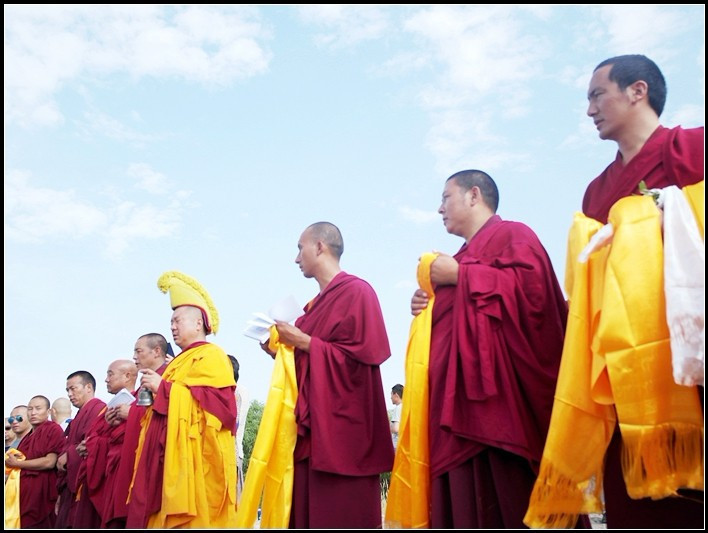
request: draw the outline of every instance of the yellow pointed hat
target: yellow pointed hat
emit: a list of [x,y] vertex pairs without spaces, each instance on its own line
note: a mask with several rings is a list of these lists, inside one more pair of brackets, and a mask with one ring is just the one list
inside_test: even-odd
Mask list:
[[201,310],[205,320],[205,326],[208,333],[217,333],[219,324],[219,315],[209,294],[199,282],[187,275],[177,271],[167,271],[160,276],[157,283],[159,289],[166,294],[169,290],[171,306],[173,310],[181,306],[191,306],[199,308]]

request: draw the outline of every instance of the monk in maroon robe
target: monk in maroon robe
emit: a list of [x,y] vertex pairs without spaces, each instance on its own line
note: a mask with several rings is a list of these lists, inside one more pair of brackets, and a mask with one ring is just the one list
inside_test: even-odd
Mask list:
[[290,528],[381,528],[382,520],[379,474],[392,469],[393,450],[379,366],[391,355],[381,310],[375,292],[368,283],[339,269],[339,261],[343,248],[342,237],[337,227],[324,221],[309,226],[303,233],[298,244],[300,251],[296,259],[305,277],[313,277],[319,282],[320,292],[309,304],[294,326],[284,323],[277,323],[280,342],[294,347],[298,395],[295,411],[298,433],[294,455],[295,467]]
[[[102,515],[102,528],[125,528],[128,514],[127,500],[134,470],[135,453],[138,446],[142,418],[146,411],[146,407],[134,404],[109,409],[106,419],[112,425],[120,425],[123,429],[120,439],[117,434],[109,443],[109,450],[106,468],[107,482],[104,507]],[[134,350],[134,361],[138,370],[147,369],[154,370],[160,377],[166,368],[166,357],[169,345],[163,335],[156,333],[150,333],[141,336],[136,342]],[[133,395],[137,398],[139,390],[135,390]],[[155,476],[161,478],[161,473]]]
[[54,509],[57,498],[56,462],[65,445],[65,438],[61,427],[49,419],[50,402],[45,396],[34,396],[27,405],[28,419],[32,427],[31,431],[24,437],[18,446],[18,450],[24,454],[25,460],[19,461],[13,456],[7,457],[6,466],[20,468],[20,512],[21,528],[34,528],[45,529],[54,527],[55,517]]
[[[595,69],[589,85],[587,114],[593,119],[601,139],[612,140],[618,144],[618,152],[614,161],[587,188],[583,201],[583,213],[605,224],[610,208],[621,198],[638,193],[639,182],[643,180],[648,188],[662,188],[673,185],[683,187],[704,180],[704,127],[684,129],[678,126],[669,130],[658,123],[666,101],[666,84],[662,73],[654,62],[642,55],[626,55],[610,58],[600,63]],[[621,435],[617,427],[606,453],[603,485],[605,498],[607,528],[653,528],[704,528],[703,491],[679,490],[680,497],[657,500],[646,499],[634,500],[628,496],[621,468]]]
[[[431,266],[431,279],[435,286],[429,369],[429,440],[432,502],[431,523],[432,528],[522,528],[524,516],[540,462],[550,419],[567,315],[567,306],[547,253],[533,231],[521,223],[505,221],[495,214],[499,197],[495,183],[485,172],[469,169],[451,176],[445,186],[440,212],[448,232],[464,238],[466,242],[454,257],[440,254]],[[412,299],[412,313],[417,314],[427,306],[428,296],[419,289]]]
[[95,397],[95,379],[88,371],[78,371],[68,375],[66,388],[69,399],[74,407],[79,409],[78,413],[69,425],[67,440],[64,451],[57,460],[57,469],[66,472],[66,484],[62,488],[59,498],[59,509],[57,515],[56,528],[64,529],[72,526],[76,509],[76,496],[78,488],[78,477],[80,465],[83,460],[76,447],[81,444],[94,421],[105,407],[105,402]]
[[[105,407],[92,424],[78,450],[85,460],[80,465],[77,481],[78,494],[72,527],[76,529],[95,529],[100,527],[103,522],[103,511],[106,506],[106,493],[113,480],[108,475],[109,464],[115,464],[120,456],[120,446],[123,441],[125,424],[112,425],[105,418]],[[133,391],[137,377],[137,368],[134,362],[129,360],[116,360],[109,365],[105,381],[109,394],[116,394],[125,389]]]

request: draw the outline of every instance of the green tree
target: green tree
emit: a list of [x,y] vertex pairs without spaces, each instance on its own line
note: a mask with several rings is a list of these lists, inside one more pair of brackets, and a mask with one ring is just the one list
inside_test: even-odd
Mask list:
[[257,400],[253,400],[250,404],[245,424],[243,441],[244,457],[244,477],[247,472],[250,459],[260,424],[264,409],[264,403],[260,402]]

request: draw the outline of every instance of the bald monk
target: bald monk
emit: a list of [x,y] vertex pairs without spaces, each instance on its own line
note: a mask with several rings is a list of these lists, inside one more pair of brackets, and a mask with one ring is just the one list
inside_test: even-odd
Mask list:
[[76,508],[76,496],[78,488],[78,475],[81,464],[84,459],[79,454],[79,446],[96,418],[102,411],[105,406],[105,401],[95,397],[96,380],[89,372],[81,370],[71,373],[67,378],[66,391],[71,404],[78,409],[78,413],[69,426],[66,445],[64,451],[57,460],[59,498],[57,504],[57,513],[56,528],[64,529],[72,526]]
[[[117,439],[111,442],[111,458],[107,465],[106,473],[107,483],[104,509],[102,515],[102,528],[125,529],[128,512],[127,500],[130,486],[133,476],[135,457],[141,427],[140,423],[146,411],[146,407],[134,403],[107,408],[105,421],[114,426],[124,425],[123,440],[121,444]],[[138,338],[135,344],[133,360],[138,371],[149,370],[155,371],[159,375],[164,374],[167,364],[168,343],[162,334],[156,333],[149,333]],[[144,480],[159,474],[155,473],[139,479]],[[114,446],[119,446],[119,453],[115,454]],[[137,398],[139,388],[133,392]]]
[[45,529],[54,527],[55,519],[54,509],[58,494],[57,489],[56,464],[59,454],[63,452],[65,444],[64,434],[60,426],[49,419],[50,402],[45,396],[35,396],[28,402],[27,411],[32,429],[21,441],[17,449],[24,454],[26,459],[21,461],[11,454],[6,460],[6,466],[20,469],[20,504],[21,528],[34,528]]
[[[595,69],[589,84],[587,114],[593,121],[601,139],[615,141],[618,146],[617,158],[587,187],[583,201],[583,214],[606,224],[610,208],[621,198],[639,193],[639,182],[643,180],[648,188],[663,188],[672,185],[681,187],[704,181],[704,127],[684,129],[680,125],[670,129],[659,124],[666,100],[667,89],[664,77],[657,65],[650,59],[642,55],[623,55],[603,60]],[[622,437],[617,429],[606,453],[604,486],[607,528],[704,528],[703,492],[685,489],[679,497],[654,500],[647,498],[635,500],[628,496],[621,465]],[[703,394],[696,389],[702,401]]]
[[300,236],[296,261],[305,278],[315,278],[320,292],[305,306],[305,313],[292,325],[280,322],[277,326],[280,342],[295,348],[294,353],[298,392],[295,414],[297,426],[297,438],[294,454],[294,476],[290,528],[381,528],[382,522],[379,474],[391,470],[393,462],[393,448],[379,366],[390,357],[389,343],[378,299],[372,287],[365,281],[340,269],[340,258],[343,252],[343,240],[339,228],[328,222],[319,222],[309,226]]
[[61,426],[64,431],[66,431],[72,415],[71,403],[68,398],[62,397],[55,399],[50,410],[52,420]]
[[[463,245],[454,256],[440,254],[431,265],[430,277],[435,289],[429,357],[429,435],[431,490],[430,524],[432,528],[523,528],[523,518],[537,473],[550,420],[568,309],[547,252],[533,231],[522,223],[502,220],[496,213],[499,202],[498,188],[490,176],[479,170],[464,170],[447,178],[439,211],[447,232],[465,239]],[[411,310],[417,316],[428,304],[429,296],[419,288],[412,297]]]
[[[125,425],[111,425],[105,418],[105,408],[95,420],[79,447],[79,453],[85,459],[81,464],[78,477],[79,492],[75,515],[72,524],[74,529],[92,529],[99,528],[103,522],[103,513],[106,506],[106,495],[114,479],[108,475],[109,465],[113,465],[119,460]],[[109,365],[105,380],[108,393],[114,395],[124,389],[133,392],[137,378],[137,368],[133,360],[116,360]]]

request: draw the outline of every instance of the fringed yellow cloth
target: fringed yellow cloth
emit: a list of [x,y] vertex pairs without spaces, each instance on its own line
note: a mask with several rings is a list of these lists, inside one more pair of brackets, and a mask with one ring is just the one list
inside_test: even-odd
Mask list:
[[[21,469],[17,468],[11,468],[6,466],[5,469],[5,529],[21,529],[20,500],[20,477]],[[24,454],[15,448],[9,448],[5,453],[5,460],[11,455],[14,456],[19,460],[25,460]]]
[[[615,229],[612,244],[594,252],[586,263],[574,263],[569,316],[552,417],[539,474],[524,521],[529,527],[573,528],[579,514],[601,511],[600,495],[604,456],[618,418],[623,441],[623,474],[631,498],[651,497],[657,499],[673,495],[682,487],[703,490],[703,417],[696,388],[676,385],[672,377],[670,349],[663,288],[663,249],[659,211],[650,197],[634,196],[621,199],[610,210],[609,221]],[[578,214],[570,233],[569,252],[582,249],[600,224]]]
[[[233,370],[223,350],[214,344],[207,343],[187,350],[169,364],[162,377],[171,383],[164,463],[161,510],[149,517],[147,528],[221,528],[234,527],[236,508],[236,475],[235,440],[230,428],[224,427],[218,418],[201,407],[190,391],[190,387],[205,386],[219,388],[234,386]],[[141,452],[145,433],[149,423],[141,431],[139,446]],[[137,454],[136,465],[140,462]]]
[[406,358],[405,380],[405,396],[401,416],[398,443],[387,501],[385,520],[387,528],[427,528],[430,524],[430,485],[428,419],[429,399],[428,371],[432,320],[432,313],[435,297],[430,277],[430,267],[438,254],[424,253],[420,260],[417,273],[419,286],[429,295],[428,307],[413,319],[410,332]]
[[253,528],[257,517],[257,511],[263,495],[261,528],[288,528],[292,503],[292,496],[294,473],[293,455],[297,436],[297,428],[294,411],[298,393],[293,348],[280,343],[277,330],[273,325],[271,332],[269,346],[276,354],[269,392],[249,464],[246,478],[236,518],[236,528]]

